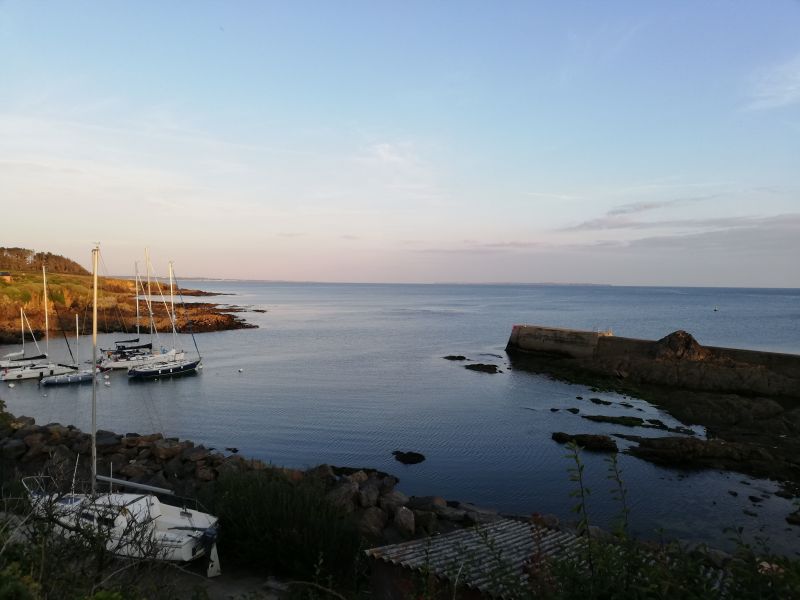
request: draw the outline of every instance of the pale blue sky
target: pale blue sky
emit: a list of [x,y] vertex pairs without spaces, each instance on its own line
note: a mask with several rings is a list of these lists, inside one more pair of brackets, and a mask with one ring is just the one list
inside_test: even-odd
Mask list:
[[172,260],[183,275],[322,281],[572,282],[800,287],[800,2],[790,0],[678,2],[41,2],[0,0],[0,244],[60,252],[87,263],[92,242],[99,240],[111,272],[128,273],[147,245],[156,261]]

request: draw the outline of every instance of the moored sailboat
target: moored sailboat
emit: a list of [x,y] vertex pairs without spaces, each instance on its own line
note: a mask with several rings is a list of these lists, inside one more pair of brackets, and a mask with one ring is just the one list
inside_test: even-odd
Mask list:
[[[172,360],[150,365],[132,366],[128,371],[129,378],[134,380],[141,379],[154,379],[162,377],[169,377],[195,373],[201,366],[202,359],[193,332],[190,331],[197,354],[197,359],[186,359],[183,350]],[[168,310],[173,332],[173,341],[177,336],[177,320],[174,303],[174,273],[172,261],[169,265],[170,299],[171,308]]]
[[40,383],[44,386],[57,385],[61,385],[77,383],[86,383],[92,381],[99,371],[97,367],[93,365],[91,368],[78,370],[80,364],[79,341],[79,324],[78,315],[75,315],[76,335],[76,353],[75,357],[76,371],[64,374],[48,376],[43,378]]
[[[5,354],[0,361],[0,370],[6,370],[22,368],[32,365],[47,359],[47,355],[41,351],[22,307],[20,307],[21,343],[21,350]],[[29,356],[25,356],[25,327],[26,323],[37,351],[37,355]]]
[[49,351],[49,320],[47,288],[45,265],[42,265],[44,310],[45,320],[45,337],[46,349],[40,360],[33,360],[29,363],[21,368],[11,369],[4,371],[0,376],[0,381],[13,381],[31,379],[42,379],[47,376],[54,376],[72,373],[78,370],[76,366],[49,361],[43,362],[48,359]]

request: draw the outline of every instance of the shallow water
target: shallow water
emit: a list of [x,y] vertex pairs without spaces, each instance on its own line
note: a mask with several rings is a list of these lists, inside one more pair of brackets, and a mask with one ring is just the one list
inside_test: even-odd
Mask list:
[[[514,322],[591,329],[612,328],[616,335],[657,339],[676,329],[687,329],[703,344],[800,353],[800,290],[777,290],[603,287],[599,286],[362,285],[187,281],[184,286],[237,294],[218,300],[268,311],[243,315],[260,328],[197,335],[205,367],[198,376],[130,384],[123,373],[116,373],[99,389],[98,426],[120,432],[162,432],[218,448],[237,447],[244,454],[287,466],[304,467],[321,463],[378,468],[398,475],[401,489],[408,494],[436,494],[516,513],[549,512],[570,520],[571,491],[564,448],[549,439],[552,431],[654,434],[652,431],[589,422],[562,409],[575,406],[585,414],[629,414],[678,423],[648,403],[633,398],[633,410],[618,405],[624,398],[510,369],[504,348]],[[668,471],[623,454],[620,458],[636,533],[655,536],[658,529],[681,538],[727,545],[724,527],[743,526],[748,539],[767,535],[773,548],[789,553],[800,547],[800,528],[790,528],[783,519],[792,509],[791,502],[772,496],[755,505],[747,497],[776,490],[775,484],[730,473]],[[90,387],[41,388],[29,381],[0,391],[11,412],[33,416],[41,423],[56,421],[89,429]],[[586,453],[590,519],[607,527],[620,509],[610,495],[606,458]],[[460,353],[474,361],[495,363],[504,371],[494,376],[470,371],[441,357]],[[395,449],[421,451],[427,458],[421,465],[403,466],[390,455]],[[51,340],[51,356],[57,359],[64,345]],[[613,401],[610,407],[588,403],[591,396]],[[121,336],[100,336],[103,347]],[[191,348],[191,339],[182,336],[183,348]]]

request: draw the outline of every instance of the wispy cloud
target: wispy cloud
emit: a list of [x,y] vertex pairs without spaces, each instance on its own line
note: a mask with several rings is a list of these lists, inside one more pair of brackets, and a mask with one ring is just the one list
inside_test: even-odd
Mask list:
[[754,77],[750,93],[750,100],[745,106],[745,110],[766,110],[779,108],[800,103],[800,54],[786,62],[763,70]]
[[563,231],[585,231],[609,229],[622,229],[645,228],[672,226],[684,226],[694,224],[693,226],[706,226],[710,223],[700,223],[708,220],[696,220],[644,221],[635,219],[631,217],[661,209],[701,202],[715,198],[719,194],[706,195],[666,200],[637,202],[620,205],[610,209],[602,216],[582,222],[576,225],[564,228]]

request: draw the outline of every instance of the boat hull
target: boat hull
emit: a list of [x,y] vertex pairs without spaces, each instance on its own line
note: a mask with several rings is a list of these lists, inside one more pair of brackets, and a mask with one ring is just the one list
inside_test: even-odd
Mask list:
[[202,360],[199,359],[194,361],[174,361],[167,363],[159,364],[147,367],[134,367],[128,370],[128,377],[133,380],[150,379],[165,377],[177,376],[195,373]]
[[13,381],[31,379],[42,379],[46,377],[55,376],[73,373],[76,373],[76,368],[74,367],[57,364],[40,364],[26,367],[19,369],[11,369],[3,372],[0,376],[0,381]]
[[45,386],[60,385],[79,383],[87,383],[92,381],[93,375],[91,371],[82,371],[78,373],[73,373],[44,377],[41,381],[41,385]]
[[181,360],[185,357],[185,353],[182,351],[171,350],[160,354],[135,354],[117,358],[108,359],[102,362],[100,366],[107,369],[126,369],[146,367],[153,365]]

